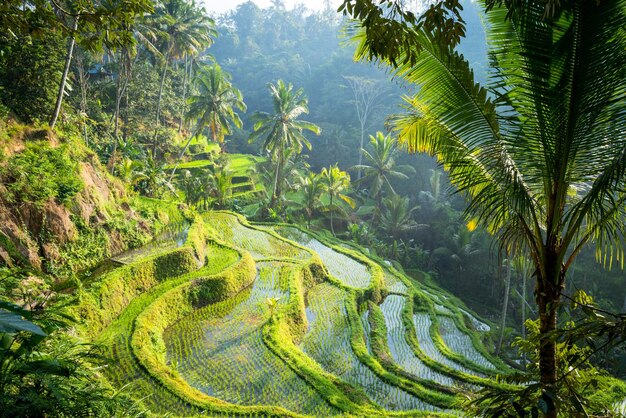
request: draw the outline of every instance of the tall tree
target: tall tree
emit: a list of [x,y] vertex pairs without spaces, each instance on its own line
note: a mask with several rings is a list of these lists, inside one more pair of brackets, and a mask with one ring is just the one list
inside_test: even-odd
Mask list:
[[306,216],[307,220],[307,225],[310,230],[311,226],[311,222],[315,213],[321,205],[321,199],[320,199],[323,188],[322,180],[321,176],[313,172],[309,172],[307,176],[300,176],[298,187],[303,196],[303,201],[301,205],[302,210]]
[[100,51],[105,46],[112,50],[132,44],[133,40],[132,32],[127,29],[138,16],[153,9],[150,0],[133,0],[123,4],[113,3],[63,1],[41,2],[22,1],[22,13],[27,16],[32,12],[50,25],[50,29],[55,28],[68,35],[68,42],[65,63],[59,86],[54,110],[49,123],[50,127],[54,128],[60,114],[64,96],[66,95],[67,80],[77,41],[84,49],[91,51]]
[[130,81],[132,77],[132,68],[136,63],[140,56],[141,51],[138,47],[148,50],[158,59],[164,58],[155,44],[159,36],[165,36],[158,27],[160,23],[154,19],[144,18],[140,18],[135,20],[126,30],[132,32],[134,36],[134,43],[130,45],[125,45],[121,47],[118,54],[117,67],[117,75],[115,93],[115,104],[113,117],[114,121],[114,131],[113,136],[114,144],[110,164],[111,174],[114,172],[118,156],[117,151],[120,140],[119,136],[120,112],[122,98],[125,97],[126,117],[125,123],[127,124],[128,108],[129,101],[128,96],[128,89]]
[[349,174],[339,168],[337,164],[323,168],[320,174],[323,180],[323,187],[329,198],[329,204],[326,208],[330,215],[330,223],[331,231],[335,236],[334,223],[334,213],[344,211],[336,202],[337,197],[338,198],[347,203],[350,207],[355,208],[355,201],[344,193],[346,191],[350,188],[350,178]]
[[403,238],[409,231],[415,231],[419,226],[412,217],[412,213],[418,207],[410,207],[410,203],[407,197],[396,195],[392,195],[384,200],[384,206],[380,220],[380,228],[391,241],[393,243]]
[[[469,198],[468,216],[497,235],[503,247],[513,253],[529,253],[535,267],[536,287],[535,295],[540,320],[539,381],[549,418],[557,417],[558,410],[546,393],[559,394],[559,380],[567,372],[559,373],[555,340],[551,336],[557,327],[557,315],[568,270],[583,247],[592,240],[596,241],[598,253],[606,260],[617,258],[623,263],[622,237],[626,229],[626,117],[626,101],[623,93],[626,89],[626,7],[624,1],[594,2],[577,0],[560,4],[547,15],[544,1],[495,2],[487,13],[490,55],[492,59],[493,83],[490,91],[475,83],[473,72],[462,56],[418,30],[415,35],[420,45],[419,55],[410,45],[400,53],[395,74],[421,86],[418,92],[407,100],[407,112],[391,121],[401,141],[412,152],[422,151],[435,155],[449,172],[451,181]],[[358,46],[359,57],[366,57],[373,52],[366,41]]]
[[363,177],[357,180],[356,184],[363,184],[367,185],[369,195],[376,200],[379,210],[381,207],[383,196],[391,196],[396,193],[392,185],[392,179],[408,179],[407,174],[415,174],[415,169],[407,165],[396,166],[396,159],[398,152],[396,148],[396,140],[389,135],[385,135],[381,132],[377,132],[375,136],[370,136],[370,150],[361,149],[361,153],[365,158],[366,164],[354,166],[353,169],[363,173]]
[[270,208],[275,208],[276,202],[282,196],[281,183],[278,178],[288,155],[294,155],[285,151],[292,148],[298,155],[304,147],[311,150],[311,145],[304,135],[304,131],[309,131],[319,135],[320,129],[316,124],[298,119],[302,114],[308,113],[308,101],[302,88],[294,91],[291,83],[287,84],[282,80],[278,80],[276,84],[271,83],[268,85],[272,99],[274,113],[258,112],[253,115],[254,125],[254,131],[250,138],[250,143],[260,138],[264,138],[263,147],[270,155],[276,164],[274,183],[270,204]]
[[[344,76],[352,91],[354,98],[354,103],[357,116],[359,122],[360,136],[359,149],[363,150],[364,146],[365,133],[370,116],[374,109],[378,98],[379,98],[384,90],[384,88],[378,80],[352,76]],[[362,165],[363,154],[359,153],[358,167]],[[357,175],[357,179],[361,179],[361,168],[358,168]]]
[[[54,128],[59,116],[64,96],[67,94],[66,88],[67,80],[74,52],[75,42],[75,35],[71,35],[68,43],[65,64],[61,79],[54,110],[49,124],[51,128]],[[74,16],[73,18],[72,31],[75,32],[78,28],[79,16]]]
[[160,26],[161,33],[165,34],[162,48],[163,60],[163,67],[156,108],[155,131],[151,156],[155,157],[158,140],[158,132],[160,124],[160,116],[163,90],[170,61],[174,59],[180,59],[186,56],[197,56],[213,43],[213,38],[217,36],[213,20],[206,15],[204,8],[199,8],[193,1],[181,0],[164,0],[155,6],[155,12],[150,18]]
[[200,93],[189,98],[190,107],[186,118],[197,121],[194,133],[189,138],[179,156],[171,175],[173,176],[180,160],[186,151],[192,139],[200,134],[204,128],[208,128],[210,140],[223,145],[224,137],[232,133],[232,125],[241,128],[242,122],[235,109],[246,112],[246,108],[241,92],[230,83],[230,74],[222,70],[220,66],[216,64],[201,71],[196,80]]
[[507,257],[505,259],[506,270],[505,283],[505,288],[503,301],[502,308],[500,328],[500,333],[497,346],[496,347],[496,353],[498,354],[501,352],[503,343],[506,325],[506,319],[508,310],[510,291],[511,280],[512,262],[510,258],[507,253]]
[[512,260],[512,267],[520,279],[522,291],[521,295],[519,294],[521,301],[521,332],[522,338],[526,338],[526,329],[525,325],[527,306],[528,305],[527,298],[527,282],[533,275],[533,264],[526,256],[520,255]]

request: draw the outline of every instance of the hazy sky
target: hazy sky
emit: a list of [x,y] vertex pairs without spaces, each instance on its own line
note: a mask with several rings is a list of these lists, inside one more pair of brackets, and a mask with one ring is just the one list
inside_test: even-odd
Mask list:
[[[205,6],[207,11],[211,14],[217,13],[218,14],[235,8],[240,4],[248,0],[200,0]],[[324,7],[324,0],[283,0],[288,9],[292,9],[297,4],[305,4],[307,8],[319,10]],[[267,7],[271,5],[271,0],[252,0],[260,7]],[[341,4],[341,0],[331,0],[331,4],[335,8]]]

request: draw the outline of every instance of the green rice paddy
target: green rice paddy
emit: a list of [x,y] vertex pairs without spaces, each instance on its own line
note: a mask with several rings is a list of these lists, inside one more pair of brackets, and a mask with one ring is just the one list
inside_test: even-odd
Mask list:
[[295,228],[281,228],[278,232],[282,234],[319,255],[330,274],[346,285],[357,288],[366,288],[370,284],[371,278],[371,274],[366,265],[336,250],[325,245],[313,237]]
[[[465,375],[483,376],[468,364],[497,373],[502,365],[494,365],[469,330],[459,328],[458,319],[471,314],[451,304],[442,293],[422,289],[387,265],[381,265],[339,242],[286,225],[251,225],[242,216],[228,212],[208,212],[197,218],[186,233],[158,240],[142,249],[119,257],[128,270],[146,275],[142,289],[119,285],[120,309],[108,323],[104,322],[96,341],[106,347],[111,363],[103,372],[112,385],[130,393],[153,416],[450,416],[462,414],[454,406],[462,391],[481,387]],[[101,309],[99,300],[109,293],[110,279],[104,276],[87,290],[82,310]],[[181,275],[170,265],[182,249],[195,255],[198,269]],[[133,266],[157,256],[166,269],[162,272]],[[376,308],[386,331],[382,341],[368,306]],[[406,302],[419,293],[428,299],[428,304],[416,305]],[[381,349],[391,355],[381,359]],[[406,315],[414,319],[407,326]]]

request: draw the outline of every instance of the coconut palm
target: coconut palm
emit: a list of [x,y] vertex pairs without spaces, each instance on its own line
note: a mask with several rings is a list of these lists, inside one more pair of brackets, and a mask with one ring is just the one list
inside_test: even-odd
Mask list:
[[278,80],[276,84],[268,84],[272,98],[274,113],[258,112],[253,115],[254,125],[254,131],[250,138],[250,143],[262,137],[264,141],[262,146],[270,155],[275,162],[275,173],[273,189],[269,208],[274,208],[277,201],[282,195],[281,183],[279,176],[288,155],[293,155],[286,152],[287,149],[292,149],[298,155],[304,147],[311,150],[311,144],[302,133],[306,130],[319,135],[320,129],[316,124],[298,119],[302,114],[308,113],[308,101],[302,88],[294,91],[291,83],[287,84],[282,80]]
[[232,131],[232,124],[241,129],[242,123],[235,109],[245,112],[246,108],[241,92],[230,83],[231,75],[221,69],[219,65],[215,64],[201,71],[196,81],[199,87],[200,93],[189,98],[190,108],[186,118],[198,118],[196,133],[204,127],[208,127],[211,140],[222,144],[226,135],[230,135]]
[[376,200],[378,208],[381,208],[383,196],[390,196],[395,194],[391,179],[408,179],[408,174],[415,174],[415,169],[407,165],[396,165],[396,158],[398,154],[396,147],[396,140],[389,135],[385,135],[381,132],[377,132],[375,136],[370,135],[370,150],[361,149],[361,153],[365,159],[365,164],[353,166],[352,169],[362,172],[362,177],[355,183],[366,185],[370,196]]
[[412,213],[417,207],[410,207],[408,198],[397,195],[393,195],[383,200],[383,208],[380,219],[380,228],[384,233],[392,242],[401,240],[408,232],[415,231],[420,226],[412,217]]
[[350,188],[350,178],[349,174],[339,168],[337,164],[323,168],[320,174],[323,180],[323,189],[328,194],[329,202],[325,209],[330,213],[330,222],[331,232],[335,235],[333,216],[335,212],[343,213],[345,212],[342,207],[336,204],[336,199],[339,198],[353,208],[355,207],[355,203],[353,199],[343,193]]
[[222,167],[216,168],[213,178],[213,186],[210,192],[210,196],[213,200],[213,205],[220,209],[225,209],[229,207],[232,197],[232,189],[233,185],[232,182],[234,175],[227,165]]
[[200,54],[213,43],[213,38],[217,36],[213,20],[209,18],[203,8],[198,8],[195,3],[184,0],[165,0],[155,5],[155,12],[147,19],[155,21],[156,25],[160,27],[160,33],[164,34],[164,42],[162,47],[163,61],[163,68],[157,102],[155,132],[152,153],[154,159],[156,152],[163,90],[170,60],[180,59],[186,56],[195,56]]
[[232,134],[232,125],[241,128],[243,123],[235,110],[247,111],[241,92],[230,83],[230,74],[222,70],[220,66],[216,64],[201,71],[196,81],[199,88],[199,93],[189,98],[190,109],[187,114],[188,119],[197,120],[195,131],[189,138],[178,158],[170,178],[174,175],[179,162],[193,138],[199,135],[205,127],[209,129],[209,137],[215,142],[222,144],[225,136]]
[[[539,310],[539,387],[543,393],[557,394],[567,385],[558,385],[567,372],[558,370],[556,342],[550,336],[557,326],[557,314],[568,270],[583,247],[592,240],[596,240],[598,252],[609,259],[617,258],[623,262],[622,236],[626,231],[626,101],[624,95],[626,88],[626,9],[624,1],[594,2],[576,0],[561,3],[554,13],[546,13],[545,3],[540,1],[512,2],[492,2],[488,13],[488,37],[492,69],[490,91],[475,83],[473,73],[463,56],[430,40],[424,33],[415,34],[423,50],[412,60],[397,59],[396,75],[422,87],[406,102],[407,112],[390,121],[401,142],[411,152],[427,152],[435,156],[449,172],[450,181],[469,198],[467,216],[498,236],[501,244],[512,255],[527,253],[535,266],[536,300]],[[548,406],[545,417],[555,418],[558,412],[552,401],[543,397]],[[366,43],[361,43],[358,54],[367,57]]]
[[322,180],[321,176],[313,172],[309,172],[307,176],[300,176],[298,188],[303,196],[303,200],[301,204],[301,210],[306,214],[308,227],[310,230],[312,217],[321,205],[321,195],[323,188]]

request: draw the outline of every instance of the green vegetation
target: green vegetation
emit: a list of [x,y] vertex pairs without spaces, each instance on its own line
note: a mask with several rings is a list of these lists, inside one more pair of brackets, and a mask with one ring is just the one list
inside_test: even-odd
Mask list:
[[220,14],[192,0],[131,0],[104,2],[65,0],[7,0],[0,7],[0,416],[282,417],[617,416],[626,408],[626,327],[623,276],[624,253],[624,93],[626,89],[626,1],[495,1],[439,0],[423,8],[413,1],[344,0],[337,12],[327,0],[322,9],[292,8],[279,0],[262,9],[250,0]]
[[[624,107],[624,101],[617,98],[624,89],[625,37],[617,34],[626,22],[624,4],[616,1],[610,5],[572,4],[546,8],[538,3],[510,4],[486,2],[488,25],[487,39],[493,67],[492,95],[474,79],[474,74],[463,56],[448,48],[422,28],[390,55],[371,42],[377,36],[362,29],[356,36],[358,58],[379,57],[393,69],[395,75],[420,86],[419,92],[406,99],[407,113],[393,117],[392,127],[410,152],[423,151],[435,156],[448,170],[451,182],[465,193],[470,203],[466,213],[469,225],[481,224],[497,236],[504,251],[518,255],[528,254],[534,265],[537,285],[535,295],[540,318],[538,387],[535,399],[542,399],[546,407],[540,407],[547,417],[556,417],[561,405],[577,397],[576,390],[560,381],[568,374],[559,372],[556,337],[557,317],[568,270],[587,242],[596,241],[598,257],[623,260],[621,237],[624,233],[623,195],[621,185],[625,180],[623,166],[623,118],[617,117]],[[531,396],[515,409],[539,412]],[[607,135],[613,138],[605,153],[597,148],[607,145]],[[606,76],[598,84],[598,73]]]
[[[65,144],[56,148],[51,148],[45,143],[29,142],[26,146],[25,150],[18,155],[11,159],[0,174],[7,189],[6,199],[9,203],[26,202],[31,202],[42,207],[50,199],[55,199],[64,203],[68,202],[84,187],[78,178],[76,163],[77,156],[72,154],[70,148]],[[46,135],[45,130],[41,134]]]
[[[370,416],[384,414],[425,414],[454,406],[456,389],[445,387],[399,371],[389,357],[385,369],[367,351],[356,304],[374,305],[383,291],[382,267],[362,255],[291,227],[276,227],[277,231],[294,237],[305,246],[281,237],[270,229],[250,225],[242,218],[229,212],[209,212],[193,221],[183,246],[156,255],[148,252],[134,262],[105,274],[91,288],[92,297],[83,300],[101,300],[111,314],[110,319],[96,321],[81,312],[94,333],[93,324],[101,323],[99,342],[109,348],[117,367],[105,373],[118,386],[142,376],[133,386],[133,397],[138,398],[155,386],[156,394],[142,403],[156,413],[190,414],[203,409],[223,413],[291,415],[288,411],[268,405],[280,406],[304,415],[329,416],[347,412]],[[352,263],[363,263],[372,273],[365,289],[353,288],[332,275],[342,257]],[[191,255],[190,272],[169,269],[172,260],[180,259],[182,253]],[[121,274],[138,278],[127,290],[116,287]],[[385,351],[386,342],[377,337],[374,325],[371,338],[376,351]],[[307,246],[312,240],[326,250],[318,254]],[[398,278],[408,288],[412,288],[407,278]],[[130,289],[143,289],[136,294]],[[369,290],[378,285],[379,291]]]
[[269,84],[273,105],[274,114],[269,114],[265,112],[259,112],[254,115],[254,132],[249,141],[253,141],[259,138],[263,138],[263,148],[270,156],[275,169],[273,188],[269,208],[273,210],[282,197],[282,187],[285,165],[293,156],[301,153],[304,146],[311,150],[311,143],[303,136],[303,131],[310,131],[319,135],[321,129],[312,123],[298,119],[300,115],[308,113],[308,101],[302,88],[293,92],[293,84],[287,84],[282,80],[278,80],[276,84]]

